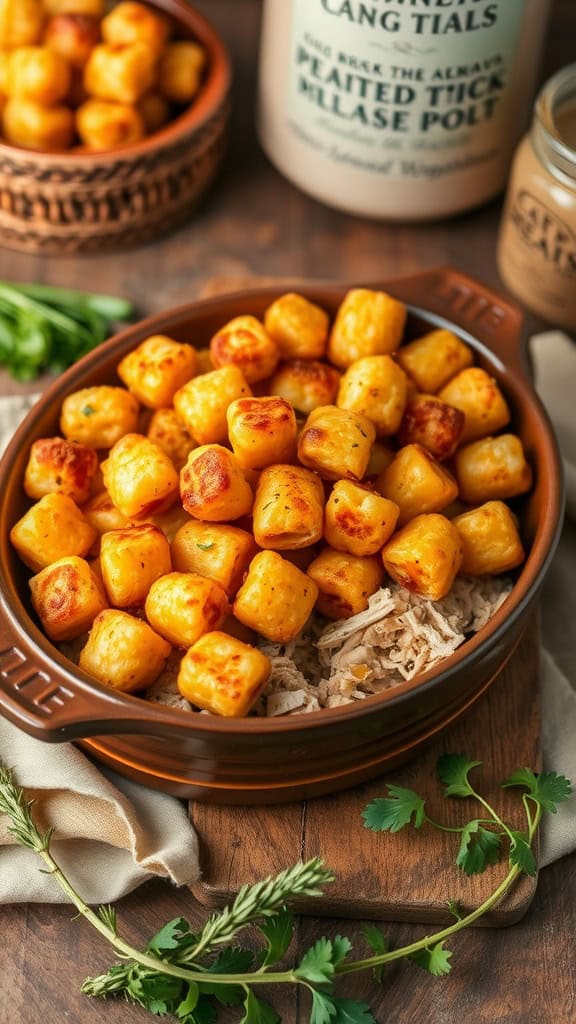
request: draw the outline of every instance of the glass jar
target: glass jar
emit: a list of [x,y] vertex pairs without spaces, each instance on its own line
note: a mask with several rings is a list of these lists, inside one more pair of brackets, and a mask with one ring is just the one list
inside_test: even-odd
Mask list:
[[514,148],[528,118],[549,10],[549,0],[264,0],[258,118],[261,143],[271,160],[290,180],[317,199],[356,214],[390,220],[430,220],[450,216],[486,202],[504,188]]
[[502,279],[511,292],[528,308],[547,321],[571,329],[576,330],[576,63],[556,73],[543,87],[537,99],[530,132],[520,143],[514,159],[501,226],[498,249],[498,264]]

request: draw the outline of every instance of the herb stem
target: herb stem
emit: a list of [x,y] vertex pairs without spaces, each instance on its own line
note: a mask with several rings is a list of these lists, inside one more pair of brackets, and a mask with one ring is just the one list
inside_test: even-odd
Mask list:
[[[340,975],[351,973],[378,966],[409,956],[413,953],[420,951],[447,938],[473,923],[495,905],[505,895],[522,871],[518,866],[513,866],[500,884],[488,898],[473,911],[453,924],[414,943],[373,957],[340,965],[335,969],[335,974]],[[536,814],[529,827],[529,845],[531,844],[539,824],[542,812],[539,806]]]
[[474,790],[473,791],[473,795],[478,801],[488,812],[492,817],[493,821],[497,823],[503,830],[513,846],[515,842],[514,837],[511,831],[494,809],[483,797]]
[[[439,823],[425,814],[424,819],[426,822],[435,828],[444,832],[462,834],[465,830],[466,826],[460,827],[449,827]],[[494,817],[489,817],[491,818],[477,819],[480,824],[494,824]]]

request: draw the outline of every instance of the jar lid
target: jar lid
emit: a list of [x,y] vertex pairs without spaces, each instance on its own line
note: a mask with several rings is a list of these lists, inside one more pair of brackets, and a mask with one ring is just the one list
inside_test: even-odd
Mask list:
[[562,69],[546,82],[537,97],[531,132],[533,144],[540,159],[551,172],[569,177],[572,184],[576,179],[576,151],[560,134],[558,124],[558,114],[572,105],[574,106],[574,119],[576,123],[576,62]]

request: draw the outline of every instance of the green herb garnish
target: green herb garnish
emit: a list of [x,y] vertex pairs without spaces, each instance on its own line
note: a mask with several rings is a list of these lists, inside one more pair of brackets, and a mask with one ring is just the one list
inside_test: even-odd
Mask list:
[[[243,1006],[242,1024],[280,1024],[280,1016],[260,994],[262,985],[295,984],[308,989],[311,999],[310,1024],[377,1024],[367,1004],[335,995],[334,982],[343,975],[371,969],[376,982],[382,983],[385,965],[399,959],[409,959],[435,977],[445,976],[451,969],[452,951],[444,945],[448,939],[480,918],[503,898],[523,872],[534,874],[536,867],[532,846],[542,813],[556,813],[557,805],[571,796],[571,783],[554,772],[535,773],[524,767],[502,782],[503,787],[519,787],[526,818],[526,833],[512,830],[469,781],[469,773],[481,763],[460,754],[447,754],[439,759],[437,770],[446,798],[475,798],[485,815],[453,829],[428,817],[424,799],[410,789],[389,785],[387,796],[375,800],[363,811],[364,824],[372,830],[394,832],[411,825],[418,830],[426,825],[460,835],[456,864],[468,874],[480,873],[497,860],[506,845],[510,870],[482,905],[465,915],[453,900],[446,903],[455,922],[406,946],[390,950],[388,937],[374,924],[363,927],[363,936],[373,956],[352,960],[352,942],[345,936],[319,938],[294,966],[281,970],[273,968],[288,955],[295,921],[286,904],[298,895],[317,896],[334,879],[319,857],[243,888],[230,906],[208,918],[201,932],[193,933],[184,917],[169,922],[139,951],[120,936],[114,907],[102,907],[93,912],[71,885],[51,853],[52,830],[41,832],[33,821],[32,804],[15,782],[12,771],[0,768],[0,810],[10,818],[9,830],[19,843],[37,852],[76,908],[109,942],[123,960],[98,977],[87,978],[81,989],[91,997],[124,997],[159,1016],[170,1015],[182,1024],[215,1024],[221,1007]],[[265,943],[256,955],[238,944],[239,934],[248,927],[257,928]]]
[[57,288],[45,285],[23,284],[0,281],[0,363],[18,380],[30,380],[46,369],[56,373],[67,368],[108,337],[115,321],[128,321],[134,313],[132,304],[124,299]]

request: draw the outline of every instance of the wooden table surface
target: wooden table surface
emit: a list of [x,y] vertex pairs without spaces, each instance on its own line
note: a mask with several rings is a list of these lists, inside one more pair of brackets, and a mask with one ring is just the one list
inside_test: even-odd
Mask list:
[[[451,222],[425,226],[389,226],[360,221],[317,204],[291,187],[268,163],[258,148],[253,127],[256,57],[260,5],[258,0],[196,0],[196,5],[208,15],[227,39],[236,65],[235,114],[232,143],[226,170],[202,212],[174,236],[133,252],[79,259],[48,260],[0,250],[0,278],[41,281],[132,296],[143,315],[192,300],[209,278],[258,274],[357,280],[391,276],[447,262],[498,286],[494,255],[499,202]],[[455,939],[452,975],[435,981],[410,964],[393,965],[379,991],[367,975],[349,979],[346,993],[370,1001],[377,1020],[391,1024],[488,1024],[572,1024],[576,1019],[574,936],[576,929],[576,858],[575,854],[542,871],[536,898],[526,918],[512,929],[496,931],[472,930]],[[108,965],[111,955],[88,925],[73,920],[69,908],[31,905],[0,909],[3,952],[0,973],[0,1024],[57,1024],[61,1022],[131,1024],[148,1019],[144,1011],[123,1004],[92,1002],[78,992],[83,977]],[[202,917],[189,893],[154,881],[121,902],[120,911],[127,935],[138,944],[162,923],[181,914],[198,923]],[[576,5],[574,0],[555,0],[545,60],[545,74],[575,59]],[[357,937],[360,929],[350,922],[302,920],[299,941],[306,945],[321,934],[335,934],[340,927]],[[290,993],[273,994],[285,1024],[308,1021],[307,1002]],[[393,944],[402,944],[421,932],[416,927],[392,925],[388,928]],[[7,391],[10,383],[0,378],[0,390]]]

